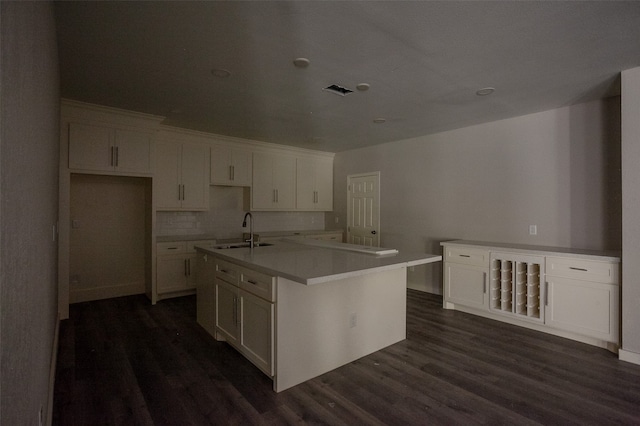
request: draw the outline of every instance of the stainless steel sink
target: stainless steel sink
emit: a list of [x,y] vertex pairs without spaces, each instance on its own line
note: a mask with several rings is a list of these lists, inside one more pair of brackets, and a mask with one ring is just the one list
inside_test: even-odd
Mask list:
[[[244,243],[239,243],[219,244],[215,245],[210,248],[217,249],[227,249],[244,248],[248,248],[250,247],[250,243],[246,242]],[[261,243],[257,242],[259,243],[254,243],[254,248],[257,247],[261,247],[270,246],[274,244],[266,243]]]

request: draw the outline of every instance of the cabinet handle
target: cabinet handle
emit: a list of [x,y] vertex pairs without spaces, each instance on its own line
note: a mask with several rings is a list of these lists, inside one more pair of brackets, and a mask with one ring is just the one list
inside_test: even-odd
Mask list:
[[188,271],[188,276],[191,276],[191,264],[190,260],[192,259],[187,259]]
[[235,180],[235,166],[232,165],[231,168],[231,179],[232,181]]
[[233,299],[233,311],[234,321],[234,325],[237,325],[238,321],[237,320],[237,296],[234,296]]
[[247,280],[247,282],[253,285],[257,285],[259,284],[255,281],[251,280]]
[[547,306],[548,306],[549,283],[545,281],[545,292],[544,305]]
[[188,276],[188,261],[186,258],[184,261],[184,275],[187,276]]
[[463,254],[459,255],[459,257],[462,257],[469,258],[472,256],[468,255],[461,255]]
[[279,201],[279,193],[278,189],[275,190],[276,196],[276,203],[280,202]]
[[569,267],[569,269],[579,271],[587,272],[588,270],[589,269],[574,267]]
[[112,145],[110,148],[110,166],[114,167],[114,148]]
[[115,148],[115,166],[118,167],[119,163],[119,148],[117,145]]

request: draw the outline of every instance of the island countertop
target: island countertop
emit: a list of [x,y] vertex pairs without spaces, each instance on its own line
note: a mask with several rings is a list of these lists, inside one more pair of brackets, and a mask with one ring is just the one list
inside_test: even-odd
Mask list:
[[331,242],[303,241],[296,242],[288,241],[274,241],[272,245],[253,248],[218,249],[214,247],[196,246],[197,250],[246,267],[274,276],[280,276],[307,285],[317,284],[365,274],[441,261],[442,255],[400,251],[394,254],[379,255],[355,252],[340,249],[342,243]]

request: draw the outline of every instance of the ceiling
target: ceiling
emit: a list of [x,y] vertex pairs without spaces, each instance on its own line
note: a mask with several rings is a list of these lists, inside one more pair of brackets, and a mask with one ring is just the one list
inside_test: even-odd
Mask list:
[[[61,94],[65,98],[164,116],[164,124],[224,135],[333,152],[337,152],[540,111],[619,94],[619,71],[640,66],[640,2],[469,2],[327,1],[89,2],[55,2],[61,75]],[[343,97],[322,89],[335,84],[354,91]],[[292,61],[301,57],[310,60],[307,68],[297,68]],[[492,95],[478,97],[476,90],[487,87],[496,88]],[[213,69],[229,71],[226,79],[213,75]],[[355,89],[360,82],[370,85],[367,91]]]

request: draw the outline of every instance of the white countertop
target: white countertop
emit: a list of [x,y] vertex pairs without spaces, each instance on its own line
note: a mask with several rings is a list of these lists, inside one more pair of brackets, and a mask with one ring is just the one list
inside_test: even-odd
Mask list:
[[463,240],[443,241],[440,246],[462,246],[486,249],[494,251],[503,250],[508,250],[512,252],[521,252],[527,254],[536,254],[548,256],[554,256],[571,255],[571,257],[575,257],[594,260],[603,260],[615,262],[620,262],[620,252],[612,251],[604,251],[588,249],[584,249],[557,247],[518,244],[487,242]]
[[270,275],[279,276],[308,285],[317,284],[365,274],[441,261],[441,255],[400,251],[396,254],[384,255],[376,255],[337,249],[342,243],[328,242],[321,246],[289,241],[274,241],[272,245],[253,248],[218,249],[203,247],[196,247],[198,250]]

